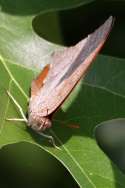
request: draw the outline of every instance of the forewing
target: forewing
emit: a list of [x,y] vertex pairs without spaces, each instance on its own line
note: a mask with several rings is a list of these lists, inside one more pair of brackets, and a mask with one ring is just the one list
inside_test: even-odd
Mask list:
[[48,66],[47,64],[38,76],[37,78],[32,81],[31,86],[31,97],[36,96],[40,90],[43,86],[46,78],[48,74],[50,65],[48,63]]
[[[58,108],[67,97],[75,86],[82,76],[84,77],[87,70],[90,65],[103,45],[111,29],[113,21],[113,17],[109,17],[109,19],[93,33],[73,47],[68,48],[66,49],[62,52],[56,53],[53,57],[54,61],[50,67],[50,70],[46,78],[44,85],[32,102],[31,107],[31,108],[42,116],[46,116],[49,115]],[[35,104],[35,109],[34,107]]]

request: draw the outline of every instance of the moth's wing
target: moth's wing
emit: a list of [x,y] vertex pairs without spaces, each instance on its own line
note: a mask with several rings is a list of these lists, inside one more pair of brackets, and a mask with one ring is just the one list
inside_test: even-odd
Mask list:
[[43,87],[40,90],[38,94],[34,99],[30,105],[30,109],[36,111],[34,112],[40,113],[41,116],[45,116],[49,115],[57,109],[67,97],[75,86],[82,76],[85,76],[85,74],[88,68],[99,51],[103,45],[111,29],[113,21],[113,17],[108,17],[110,18],[93,33],[73,47],[68,48],[58,55],[57,53],[55,57],[54,56],[54,61],[50,67],[50,69]]
[[47,64],[38,76],[37,78],[32,81],[31,86],[31,97],[36,96],[39,91],[41,88],[42,86],[43,88],[44,82],[49,71],[50,66],[48,63],[48,66]]

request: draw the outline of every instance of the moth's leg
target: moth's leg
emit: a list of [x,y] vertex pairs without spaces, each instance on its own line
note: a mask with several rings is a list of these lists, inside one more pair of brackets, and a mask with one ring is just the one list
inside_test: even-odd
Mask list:
[[18,118],[20,119],[16,118],[7,118],[8,121],[22,121],[27,123],[28,120],[27,119],[23,111],[23,110],[19,104],[14,98],[8,90],[7,93],[10,98],[16,106],[18,109],[22,117],[22,119]]
[[15,121],[26,122],[24,119],[18,118],[6,118],[7,121]]
[[80,125],[76,124],[68,124],[67,127],[70,128],[75,129],[79,129],[80,127]]
[[66,125],[67,122],[65,121],[60,120],[56,119],[53,119],[54,122],[56,122],[60,123],[64,125]]
[[[54,147],[55,148],[60,150],[61,149],[57,146],[56,145],[54,137],[50,135],[48,135],[40,131],[37,132],[37,133],[45,138],[47,138],[51,143]],[[46,109],[47,111],[47,116],[48,114],[48,109]],[[43,124],[40,128],[39,130],[41,130],[41,127],[43,127]],[[44,123],[46,123],[45,121]]]
[[37,132],[37,133],[45,138],[46,138],[51,142],[54,147],[54,148],[59,149],[60,149],[57,145],[56,147],[55,141],[53,137],[53,136],[45,134],[46,133],[41,132]]
[[75,129],[79,129],[81,127],[77,124],[69,124],[67,123],[68,119],[67,121],[63,121],[55,119],[52,121],[58,122],[62,125],[69,128]]

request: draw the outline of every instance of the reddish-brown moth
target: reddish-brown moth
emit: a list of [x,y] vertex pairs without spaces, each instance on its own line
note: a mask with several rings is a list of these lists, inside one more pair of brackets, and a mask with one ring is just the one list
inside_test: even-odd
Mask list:
[[[74,46],[67,48],[62,52],[56,52],[53,56],[53,63],[46,66],[37,78],[32,82],[31,89],[31,97],[29,102],[28,117],[27,121],[23,114],[24,119],[32,129],[41,134],[46,128],[50,128],[52,124],[50,117],[65,100],[68,96],[72,90],[81,78],[85,76],[87,70],[102,47],[107,38],[108,35],[112,27],[113,21],[112,15],[106,20],[104,24],[100,26],[97,30],[84,39]],[[14,100],[10,93],[8,93],[10,97]]]

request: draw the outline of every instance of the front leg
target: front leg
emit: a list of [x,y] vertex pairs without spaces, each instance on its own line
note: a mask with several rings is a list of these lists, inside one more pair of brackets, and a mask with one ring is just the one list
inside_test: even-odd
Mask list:
[[41,132],[37,132],[37,133],[45,138],[46,138],[51,142],[54,147],[55,148],[61,150],[57,145],[56,147],[55,141],[53,137],[53,136],[45,134],[46,133]]
[[22,117],[22,119],[18,118],[20,119],[16,118],[8,118],[5,120],[12,121],[19,121],[26,122],[27,124],[28,121],[24,113],[22,108],[19,104],[14,98],[8,90],[7,93],[10,99],[11,99],[18,109]]

